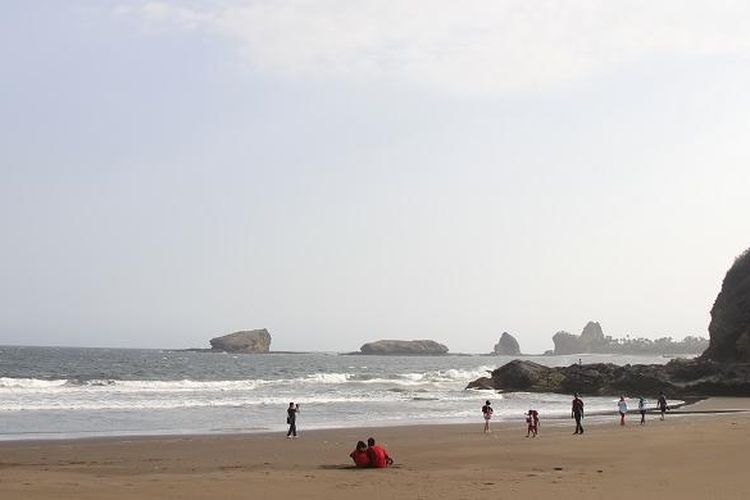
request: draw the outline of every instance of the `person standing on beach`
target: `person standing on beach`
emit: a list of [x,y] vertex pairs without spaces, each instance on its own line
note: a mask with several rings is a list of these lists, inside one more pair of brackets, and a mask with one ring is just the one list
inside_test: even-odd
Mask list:
[[643,396],[639,397],[638,406],[639,411],[641,416],[640,425],[641,425],[645,424],[646,404],[646,403],[643,397],[641,397]]
[[299,404],[295,404],[294,402],[290,402],[287,411],[287,424],[289,425],[289,429],[287,433],[287,438],[289,439],[297,437],[296,418],[300,410],[299,408]]
[[536,437],[538,433],[538,427],[539,419],[537,410],[530,409],[527,414],[526,420],[527,424],[527,437]]
[[491,403],[488,399],[485,404],[482,408],[482,412],[483,416],[485,422],[483,432],[486,433],[491,433],[490,426],[490,421],[492,417],[494,412],[491,406]]
[[572,402],[572,418],[574,418],[576,422],[576,428],[574,434],[583,434],[584,430],[582,426],[581,421],[584,417],[584,404],[578,393],[576,393]]
[[663,421],[665,416],[665,412],[668,410],[667,401],[667,400],[664,393],[660,392],[657,402],[657,407],[660,411],[661,415],[660,416],[660,420]]
[[625,425],[625,417],[628,411],[627,401],[626,403],[624,396],[621,396],[620,400],[619,400],[617,405],[620,416],[620,425],[623,426]]

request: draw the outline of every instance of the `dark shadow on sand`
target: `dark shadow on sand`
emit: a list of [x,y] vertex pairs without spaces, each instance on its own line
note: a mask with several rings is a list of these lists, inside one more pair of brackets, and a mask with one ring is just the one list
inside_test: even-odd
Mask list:
[[[358,467],[354,465],[344,464],[325,464],[319,466],[319,469],[324,470],[378,470],[371,467]],[[387,469],[401,468],[401,464],[394,464]]]

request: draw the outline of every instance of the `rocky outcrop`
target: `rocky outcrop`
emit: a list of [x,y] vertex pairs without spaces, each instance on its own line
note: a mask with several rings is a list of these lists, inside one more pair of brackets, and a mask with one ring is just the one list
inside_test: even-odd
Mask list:
[[580,336],[580,342],[583,348],[593,352],[600,348],[604,347],[607,343],[607,340],[604,335],[601,325],[597,322],[589,321],[584,327]]
[[672,397],[733,395],[738,396],[750,396],[750,365],[726,365],[698,360],[676,359],[665,365],[630,365],[620,366],[608,363],[551,367],[524,360],[515,360],[493,371],[490,377],[483,377],[470,383],[467,389],[491,389],[510,392],[546,392],[571,394],[577,392],[588,395],[654,395],[663,391]]
[[496,355],[500,355],[515,356],[521,354],[519,344],[514,336],[513,336],[507,332],[503,332],[498,342],[494,347],[493,353]]
[[271,336],[266,329],[257,329],[248,331],[239,331],[223,336],[214,338],[210,340],[212,350],[217,351],[240,353],[265,353],[270,351]]
[[413,340],[409,341],[399,340],[380,340],[373,342],[364,344],[360,349],[360,354],[377,355],[442,355],[447,354],[449,348],[444,345],[431,340]]
[[554,355],[561,355],[580,353],[580,346],[579,337],[570,333],[563,331],[558,331],[552,338],[555,347],[552,353]]
[[654,340],[643,338],[633,338],[629,337],[617,339],[604,335],[601,325],[597,322],[588,322],[579,336],[574,335],[564,331],[557,332],[553,337],[555,348],[551,355],[565,355],[583,353],[618,354],[700,354],[708,347],[708,339],[689,336],[680,341],[675,341],[670,337],[665,337]]
[[586,353],[606,352],[608,340],[604,335],[600,324],[597,322],[590,321],[584,327],[579,337],[563,331],[556,333],[553,337],[553,341],[555,345],[554,353],[558,355]]
[[737,258],[727,273],[723,281],[720,293],[717,297],[711,310],[711,321],[709,326],[710,342],[709,347],[703,355],[703,359],[721,362],[750,362],[750,248]]
[[[591,395],[652,395],[664,390],[671,397],[706,396],[750,396],[750,248],[736,259],[724,279],[721,290],[711,310],[710,345],[703,355],[696,359],[675,359],[664,365],[635,365],[593,364],[550,367],[528,361],[515,360],[493,371],[490,377],[482,377],[469,384],[467,388],[562,393],[578,392]],[[556,336],[556,354],[558,345],[567,350],[579,342],[588,345],[596,345],[604,339],[605,345],[612,340],[604,335],[597,323],[589,323],[579,338],[561,331]],[[688,337],[681,344],[694,347],[700,339]],[[648,346],[660,345],[658,340]],[[665,345],[677,345],[668,340]]]

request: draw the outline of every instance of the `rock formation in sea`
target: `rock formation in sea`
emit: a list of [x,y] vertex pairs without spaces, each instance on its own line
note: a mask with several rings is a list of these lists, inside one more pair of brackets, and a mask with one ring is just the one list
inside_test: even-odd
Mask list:
[[750,396],[750,364],[725,365],[697,360],[675,359],[664,365],[630,365],[620,366],[610,363],[587,364],[581,365],[575,364],[565,367],[550,367],[526,360],[514,360],[493,371],[490,377],[482,377],[470,383],[468,389],[490,389],[511,392],[546,392],[570,394],[577,392],[587,395],[603,395],[616,396],[622,394],[633,396],[645,395],[652,398],[662,390],[671,397],[702,396]]
[[521,354],[519,344],[515,337],[507,332],[503,332],[498,342],[494,347],[493,353],[496,355],[504,355],[513,356]]
[[[721,291],[711,311],[710,346],[701,357],[694,359],[675,359],[664,365],[631,365],[619,366],[609,363],[549,367],[526,360],[515,360],[494,370],[489,377],[482,377],[470,383],[467,388],[497,390],[566,393],[580,392],[585,395],[645,395],[652,398],[662,390],[670,397],[707,396],[750,396],[750,276],[750,249],[738,258],[725,277]],[[596,343],[601,339],[601,329],[592,323],[585,338]],[[570,340],[561,334],[559,338]]]
[[614,338],[604,335],[601,325],[597,322],[589,321],[578,336],[564,331],[557,332],[552,338],[555,348],[551,354],[558,355],[565,355],[583,353],[618,354],[701,354],[708,346],[708,339],[689,336],[680,341],[675,341],[670,337],[664,337],[654,340],[643,338]]
[[271,335],[266,329],[255,329],[257,330],[240,331],[211,339],[210,343],[212,350],[236,353],[266,353],[270,351]]
[[360,349],[360,354],[377,355],[443,355],[448,353],[448,347],[444,345],[431,340],[413,340],[409,341],[399,340],[380,340],[374,342],[363,344]]
[[711,321],[709,325],[710,341],[709,347],[703,355],[704,359],[720,362],[750,362],[750,248],[736,259],[724,278],[720,292],[715,301],[711,311]]
[[552,352],[553,355],[562,355],[580,353],[580,346],[579,337],[566,331],[559,331],[553,335],[552,339],[554,343],[554,349]]

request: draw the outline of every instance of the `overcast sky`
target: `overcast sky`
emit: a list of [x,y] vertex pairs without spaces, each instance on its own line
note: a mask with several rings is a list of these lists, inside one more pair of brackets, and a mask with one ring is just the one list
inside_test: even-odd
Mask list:
[[240,329],[268,327],[278,350],[354,350],[367,340],[431,338],[462,352],[489,352],[503,330],[515,334],[525,352],[552,348],[551,336],[560,329],[578,333],[588,320],[598,320],[612,336],[707,335],[710,307],[735,256],[750,244],[750,2],[740,1],[371,0],[144,2],[10,0],[0,6],[0,344],[148,347],[203,347],[209,338]]

